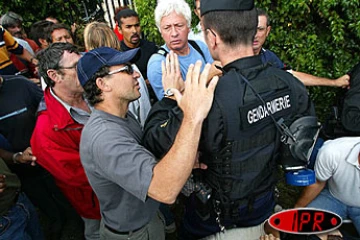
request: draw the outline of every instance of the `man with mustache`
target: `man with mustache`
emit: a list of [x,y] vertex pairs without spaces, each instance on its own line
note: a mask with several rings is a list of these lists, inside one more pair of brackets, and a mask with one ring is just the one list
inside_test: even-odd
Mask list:
[[153,53],[157,52],[158,49],[154,42],[151,42],[141,38],[141,29],[139,17],[135,11],[131,9],[123,9],[116,14],[116,19],[118,23],[118,27],[119,31],[123,36],[123,40],[121,42],[121,51],[127,51],[136,48],[140,48],[137,54],[137,57],[134,63],[137,65],[142,75],[146,81],[150,96],[151,102],[154,102],[156,98],[151,86],[148,82],[147,69],[147,65],[149,60]]
[[[30,59],[24,59],[16,55],[12,54],[9,57],[12,62],[18,71],[15,72],[20,72],[30,78],[35,78],[31,79],[36,83],[38,83],[35,67],[37,63],[33,55],[40,49],[36,42],[28,38],[27,37],[23,30],[22,23],[23,20],[21,16],[13,12],[9,11],[2,16],[0,20],[0,23],[13,37],[30,55]],[[35,60],[33,63],[32,60]]]
[[[26,37],[26,36],[23,31],[22,22],[23,20],[21,16],[13,12],[9,11],[2,16],[0,20],[2,26],[8,31],[9,31],[12,36],[21,40],[25,40],[31,48],[32,49],[26,49],[30,52],[34,51],[32,52],[36,53],[39,49],[39,47],[36,43],[36,42]],[[22,43],[23,42],[19,43],[22,44]]]

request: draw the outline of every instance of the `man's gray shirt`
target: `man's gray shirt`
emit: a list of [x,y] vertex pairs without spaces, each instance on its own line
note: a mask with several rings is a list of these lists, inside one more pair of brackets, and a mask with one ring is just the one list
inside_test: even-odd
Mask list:
[[134,230],[142,227],[150,221],[158,209],[159,203],[147,196],[148,189],[151,181],[156,160],[154,156],[140,144],[142,135],[142,130],[137,120],[129,112],[126,118],[121,118],[98,110],[94,110],[89,119],[82,132],[80,147],[80,154],[82,163],[89,181],[99,200],[102,218],[106,225],[118,231],[124,232]]

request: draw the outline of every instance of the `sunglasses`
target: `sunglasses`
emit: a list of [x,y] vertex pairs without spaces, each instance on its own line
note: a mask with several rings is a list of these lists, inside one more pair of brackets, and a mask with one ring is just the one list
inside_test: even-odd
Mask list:
[[125,72],[130,75],[132,75],[134,73],[134,69],[133,68],[130,64],[127,64],[123,67],[109,72],[108,75],[112,75],[120,72]]

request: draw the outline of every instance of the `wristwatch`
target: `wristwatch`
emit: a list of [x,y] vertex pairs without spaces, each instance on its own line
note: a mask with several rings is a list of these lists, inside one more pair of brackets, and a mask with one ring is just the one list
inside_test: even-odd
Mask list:
[[18,153],[14,153],[12,157],[13,162],[16,164],[21,163],[15,159],[20,155],[20,156],[24,153],[22,152],[16,152]]
[[164,92],[165,97],[169,97],[174,95],[174,94],[169,87],[165,92],[165,94]]

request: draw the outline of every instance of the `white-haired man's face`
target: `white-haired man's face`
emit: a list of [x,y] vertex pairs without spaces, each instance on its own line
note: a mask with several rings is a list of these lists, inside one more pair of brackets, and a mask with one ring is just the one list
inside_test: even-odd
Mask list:
[[184,16],[175,12],[171,12],[168,16],[165,16],[161,19],[160,24],[161,35],[169,49],[172,50],[177,53],[187,47],[188,41],[188,35],[191,29],[187,26],[187,22]]

